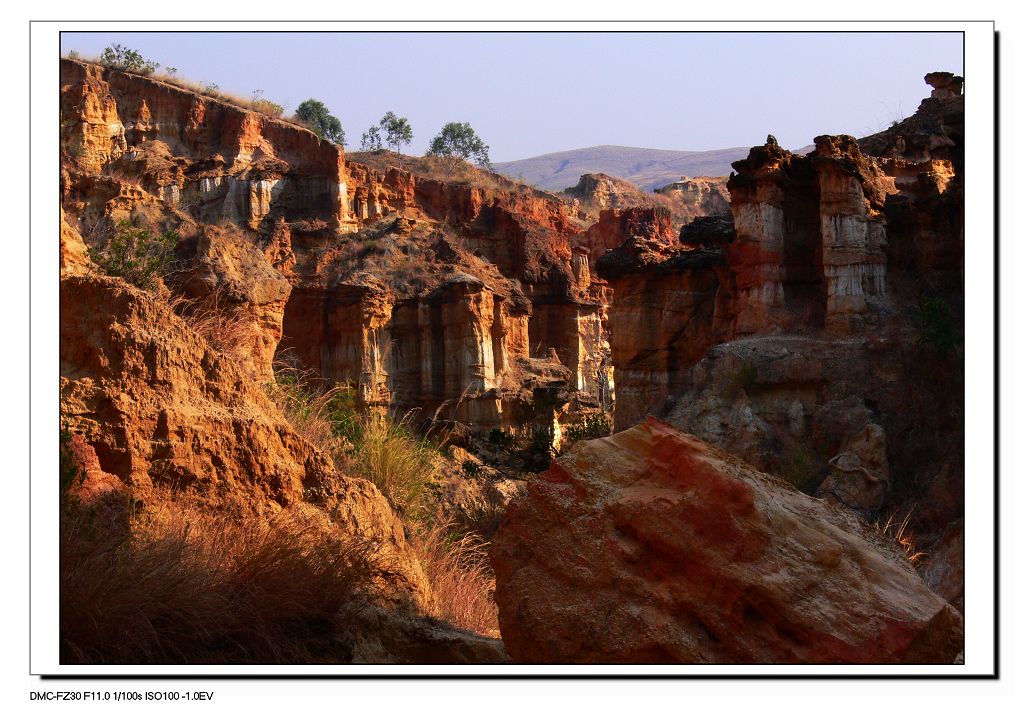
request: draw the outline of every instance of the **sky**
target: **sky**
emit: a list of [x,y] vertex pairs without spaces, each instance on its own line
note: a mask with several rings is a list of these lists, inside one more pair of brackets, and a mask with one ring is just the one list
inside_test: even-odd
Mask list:
[[490,147],[491,160],[497,163],[547,153],[604,144],[679,150],[704,150],[761,145],[769,132],[790,150],[804,147],[820,134],[869,135],[912,113],[931,90],[923,81],[925,73],[942,69],[963,75],[962,35],[956,33],[345,33],[62,33],[62,54],[74,49],[84,57],[97,57],[107,45],[118,43],[137,50],[149,59],[178,69],[178,76],[198,82],[215,83],[224,91],[247,97],[257,89],[291,113],[305,98],[320,98],[342,122],[348,149],[357,149],[362,132],[389,110],[408,118],[415,134],[409,152],[422,155],[434,134],[448,121],[467,121]]

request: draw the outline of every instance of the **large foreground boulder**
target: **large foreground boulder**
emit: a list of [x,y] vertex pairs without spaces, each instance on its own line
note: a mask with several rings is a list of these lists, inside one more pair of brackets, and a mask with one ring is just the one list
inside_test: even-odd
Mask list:
[[580,443],[529,486],[528,495],[513,504],[491,545],[501,629],[507,652],[514,661],[542,663],[951,663],[964,646],[961,615],[925,585],[896,545],[855,518],[657,420],[648,421],[608,438]]

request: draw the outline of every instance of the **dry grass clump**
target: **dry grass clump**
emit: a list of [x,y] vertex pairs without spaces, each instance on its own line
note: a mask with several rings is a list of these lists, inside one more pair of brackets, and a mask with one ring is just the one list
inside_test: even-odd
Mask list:
[[348,466],[349,454],[353,447],[351,438],[357,429],[358,419],[355,410],[355,390],[350,384],[340,384],[329,390],[325,389],[323,382],[316,379],[311,371],[299,369],[292,360],[284,359],[275,363],[275,382],[266,386],[267,393],[297,433],[331,457],[337,470],[342,473]]
[[258,328],[250,316],[238,306],[232,306],[219,290],[206,297],[189,299],[178,295],[171,296],[168,301],[172,308],[194,331],[205,339],[212,347],[236,360],[243,362],[251,353],[251,348],[259,336]]
[[268,387],[269,394],[296,431],[311,443],[332,456],[338,470],[365,478],[377,486],[404,519],[413,520],[424,514],[437,476],[435,461],[437,457],[431,446],[416,436],[411,426],[411,416],[399,421],[374,410],[360,411],[355,388],[351,383],[340,383],[329,389],[310,372],[300,370],[286,360],[277,363],[274,384]]
[[500,636],[497,609],[494,598],[495,581],[487,553],[487,543],[474,533],[459,534],[457,527],[452,521],[440,518],[430,526],[423,526],[414,539],[414,545],[419,559],[434,590],[435,600],[434,616],[461,628],[496,638]]
[[877,520],[873,526],[878,532],[896,541],[900,546],[911,565],[917,567],[927,555],[927,553],[916,550],[916,541],[915,537],[908,527],[913,510],[911,510],[901,519],[897,519],[895,512],[890,514],[883,524]]
[[272,517],[228,517],[177,501],[139,517],[131,517],[126,530],[112,530],[84,507],[63,506],[61,522],[61,661],[65,663],[126,664],[304,663],[348,660],[350,649],[345,643],[347,616],[366,605],[373,592],[367,546],[347,536],[330,535],[288,512]]
[[407,420],[396,421],[386,415],[378,415],[371,412],[362,417],[359,434],[352,452],[352,466],[354,472],[372,482],[386,495],[403,517],[414,520],[422,516],[427,507],[431,493],[430,489],[436,480],[435,452],[421,440],[417,439],[410,429]]

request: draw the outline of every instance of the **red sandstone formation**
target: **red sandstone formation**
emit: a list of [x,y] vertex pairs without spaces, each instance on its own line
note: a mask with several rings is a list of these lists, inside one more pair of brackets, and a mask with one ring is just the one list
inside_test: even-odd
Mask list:
[[[459,420],[485,433],[494,426],[514,430],[511,406],[525,399],[520,389],[530,374],[530,360],[554,355],[569,369],[571,385],[596,401],[608,387],[607,342],[602,323],[606,301],[603,283],[590,277],[588,258],[576,238],[580,232],[564,202],[491,174],[472,184],[424,175],[379,163],[347,163],[342,150],[301,127],[238,108],[172,85],[68,59],[62,62],[63,201],[69,230],[95,245],[123,218],[178,232],[183,269],[168,280],[174,290],[206,306],[215,304],[248,321],[247,369],[266,380],[277,347],[291,349],[304,365],[330,380],[356,382],[362,402]],[[82,264],[77,244],[65,242],[68,266]]]
[[[914,527],[924,547],[963,511],[962,370],[956,347],[962,294],[963,97],[954,92],[958,82],[941,75],[936,96],[924,100],[916,115],[860,143],[849,137],[818,137],[815,150],[805,157],[785,151],[772,140],[750,152],[729,181],[733,218],[701,218],[682,229],[679,248],[665,248],[656,240],[638,237],[601,258],[596,269],[614,291],[608,319],[616,388],[615,427],[621,431],[648,415],[662,416],[741,458],[874,520],[880,511],[914,511]],[[927,305],[951,321],[945,348],[936,348]]]
[[234,361],[212,349],[163,303],[115,278],[68,277],[61,281],[61,411],[71,432],[82,437],[95,453],[100,469],[132,487],[134,496],[147,501],[161,490],[192,491],[212,505],[261,512],[304,502],[312,495],[322,496],[319,503],[332,521],[379,546],[382,562],[392,574],[391,586],[421,604],[429,599],[429,588],[415,559],[410,555],[403,528],[380,492],[366,480],[338,476],[330,460],[293,431],[256,382],[251,381]]
[[72,176],[73,183],[100,173],[127,176],[146,193],[211,224],[225,218],[256,230],[269,217],[320,217],[336,227],[351,225],[343,150],[296,126],[221,102],[175,86],[67,59],[61,61],[62,148],[69,163],[78,170]]
[[[682,248],[664,253],[659,264],[627,258],[629,251],[607,256],[598,265],[598,274],[608,279],[616,297],[608,313],[618,396],[617,425],[627,427],[646,411],[657,410],[661,400],[685,385],[685,369],[711,345],[737,337],[789,332],[808,333],[823,331],[835,337],[858,334],[893,310],[893,290],[886,278],[890,258],[905,272],[912,267],[937,275],[950,270],[952,251],[943,248],[941,257],[921,246],[948,246],[961,240],[956,214],[956,194],[938,190],[955,187],[929,160],[912,181],[899,176],[912,174],[892,160],[879,160],[862,153],[853,137],[817,137],[815,151],[805,157],[782,150],[772,138],[736,165],[737,172],[729,181],[735,229],[717,220],[701,220],[681,231]],[[681,286],[702,286],[685,291],[692,310],[663,311],[664,328],[650,334],[651,325],[661,325],[657,307],[674,299],[674,280],[661,278],[675,271]],[[690,347],[692,360],[681,363],[651,360],[681,340]],[[694,248],[721,253],[721,261],[696,262],[688,253]],[[630,298],[644,293],[652,298],[641,300],[654,313],[646,317]],[[695,265],[706,269],[702,280],[693,276]],[[647,239],[655,242],[659,232],[648,228]],[[632,400],[634,384],[646,396]],[[940,231],[944,235],[935,242],[926,242]],[[704,337],[694,346],[692,336]]]
[[852,518],[663,423],[651,419],[621,434],[577,445],[546,472],[513,504],[492,544],[502,633],[507,651],[515,661],[533,663],[854,663],[949,664],[963,648],[963,620],[955,609],[929,589],[893,543]]
[[[960,624],[880,539],[851,522],[849,510],[869,518],[914,505],[923,548],[936,556],[922,571],[934,588],[962,609],[962,538],[963,478],[961,365],[930,348],[923,302],[936,301],[958,315],[963,281],[963,103],[960,78],[936,72],[926,78],[936,89],[913,117],[871,138],[820,136],[807,157],[786,152],[772,139],[751,151],[728,182],[729,216],[699,216],[683,227],[658,200],[640,205],[608,177],[580,183],[588,201],[611,204],[585,229],[579,207],[489,173],[441,174],[427,161],[382,154],[347,162],[343,150],[302,128],[158,81],[65,59],[61,67],[62,410],[69,418],[86,497],[116,493],[120,484],[152,496],[171,484],[196,491],[215,507],[234,502],[256,512],[303,504],[378,545],[396,564],[391,586],[416,606],[430,599],[399,522],[373,486],[337,474],[329,460],[296,435],[259,389],[285,354],[329,382],[353,382],[362,404],[460,422],[478,434],[543,432],[560,448],[566,421],[613,406],[617,430],[658,415],[848,512],[811,500],[696,441],[650,421],[611,440],[582,445],[540,482],[514,511],[495,548],[503,628],[515,659],[605,661],[871,661],[946,660]],[[239,334],[228,346],[210,346],[158,300],[97,274],[89,255],[122,220],[178,235],[177,264],[157,294],[186,299],[178,314],[217,310]],[[433,633],[410,616],[380,614],[382,655],[499,659],[491,646]],[[672,189],[710,214],[715,182]],[[732,592],[703,603],[712,576]],[[686,484],[704,501],[691,506]]]
[[655,193],[665,198],[669,201],[674,219],[678,224],[685,225],[699,217],[728,215],[731,213],[729,192],[726,186],[726,177],[683,177],[676,181],[654,190]]
[[645,208],[609,209],[601,211],[598,221],[589,227],[584,236],[578,240],[581,247],[586,248],[590,256],[596,261],[609,251],[617,248],[633,237],[639,237],[672,245],[676,243],[676,237],[672,225],[672,218],[668,209],[657,207]]

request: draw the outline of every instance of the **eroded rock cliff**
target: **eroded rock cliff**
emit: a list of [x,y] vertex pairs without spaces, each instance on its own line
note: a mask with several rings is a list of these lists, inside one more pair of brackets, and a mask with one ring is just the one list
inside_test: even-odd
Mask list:
[[912,527],[925,547],[963,513],[962,215],[963,100],[955,79],[939,74],[937,95],[924,101],[916,114],[884,133],[862,140],[870,155],[850,136],[820,136],[806,157],[783,150],[772,138],[736,164],[729,186],[733,217],[703,217],[682,228],[678,245],[668,244],[651,230],[601,257],[596,269],[614,292],[608,318],[616,389],[615,428],[624,430],[647,415],[658,415],[756,465],[873,520],[913,513]]
[[101,247],[121,221],[177,233],[179,266],[166,280],[173,290],[192,301],[187,310],[204,311],[213,305],[245,320],[250,329],[239,341],[238,357],[253,376],[268,381],[281,348],[328,381],[355,383],[362,403],[463,422],[482,434],[493,428],[532,430],[515,424],[512,407],[534,399],[523,387],[538,383],[530,361],[552,359],[569,368],[569,385],[595,403],[610,400],[607,338],[602,327],[608,292],[591,274],[578,223],[559,199],[484,172],[471,183],[437,173],[432,166],[412,167],[395,155],[365,155],[365,163],[347,162],[342,149],[299,127],[170,84],[72,60],[62,60],[62,202],[67,220],[63,256],[69,272],[88,265],[87,249]]
[[407,543],[403,527],[380,492],[368,481],[339,475],[329,459],[295,432],[259,387],[231,358],[213,349],[162,302],[116,278],[68,277],[61,281],[61,411],[69,431],[81,438],[95,454],[99,469],[130,487],[135,500],[150,501],[169,491],[195,494],[211,507],[257,514],[303,503],[317,506],[327,518],[356,537],[375,543],[391,590],[420,607],[430,601],[430,589]]

